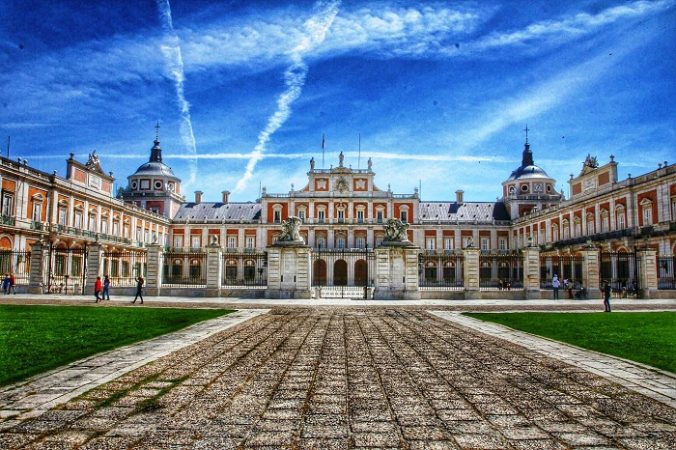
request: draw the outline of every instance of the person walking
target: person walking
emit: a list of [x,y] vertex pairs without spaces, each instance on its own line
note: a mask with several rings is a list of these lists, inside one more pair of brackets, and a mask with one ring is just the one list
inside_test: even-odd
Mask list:
[[611,296],[611,289],[610,284],[606,281],[604,281],[602,292],[604,296],[604,308],[605,308],[604,312],[611,312],[610,298]]
[[16,295],[16,278],[14,274],[12,273],[10,273],[10,284],[9,288],[10,292]]
[[552,281],[553,295],[553,299],[559,300],[559,293],[560,283],[557,274],[554,274]]
[[10,283],[10,279],[9,274],[6,273],[2,283],[3,294],[9,294]]
[[104,275],[103,285],[102,300],[110,300],[109,292],[110,284],[111,284],[110,279],[108,275]]
[[139,276],[137,279],[136,293],[135,297],[131,304],[135,304],[136,300],[140,297],[140,303],[142,304],[144,303],[142,295],[142,291],[144,283],[144,278]]
[[101,277],[97,276],[94,287],[95,297],[95,303],[99,303],[100,298],[99,296],[102,290],[102,284]]

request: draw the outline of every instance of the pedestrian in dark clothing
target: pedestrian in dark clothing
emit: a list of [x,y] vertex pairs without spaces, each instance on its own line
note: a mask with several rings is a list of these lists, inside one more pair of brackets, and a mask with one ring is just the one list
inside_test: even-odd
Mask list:
[[559,294],[560,282],[558,278],[557,274],[554,274],[552,281],[553,295],[553,299],[559,299]]
[[611,289],[610,285],[606,280],[603,285],[602,292],[604,296],[604,308],[605,308],[604,312],[611,312],[610,298],[611,296]]
[[102,300],[110,300],[109,292],[110,284],[111,284],[110,279],[108,275],[105,275],[104,278],[103,283],[103,287]]
[[10,279],[9,274],[5,274],[2,284],[3,293],[5,294],[9,294],[10,288]]
[[95,303],[98,303],[100,299],[99,295],[100,295],[102,288],[102,284],[101,277],[97,276],[95,283],[94,289],[95,293]]
[[137,277],[136,295],[132,303],[133,305],[140,296],[141,303],[142,304],[144,303],[142,295],[142,291],[144,283],[144,281],[143,277]]

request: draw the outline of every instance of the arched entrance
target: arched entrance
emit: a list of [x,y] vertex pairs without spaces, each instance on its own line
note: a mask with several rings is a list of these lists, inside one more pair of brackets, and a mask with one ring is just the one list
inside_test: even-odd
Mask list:
[[313,285],[322,286],[326,285],[327,273],[327,266],[325,261],[321,259],[317,259],[314,263],[313,268]]
[[347,261],[340,259],[334,263],[333,274],[333,286],[347,286]]
[[360,259],[355,262],[355,286],[367,286],[368,273],[366,260]]

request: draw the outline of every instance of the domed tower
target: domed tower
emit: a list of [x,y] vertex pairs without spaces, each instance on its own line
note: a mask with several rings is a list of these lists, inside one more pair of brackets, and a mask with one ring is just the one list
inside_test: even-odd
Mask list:
[[162,151],[160,146],[159,123],[156,127],[156,134],[149,161],[140,166],[133,175],[128,176],[128,186],[120,191],[119,196],[126,202],[133,203],[140,207],[170,218],[174,216],[185,199],[181,194],[180,187],[181,180],[174,174],[171,168],[162,162]]
[[512,220],[527,214],[536,208],[540,210],[559,203],[563,197],[556,191],[555,186],[556,181],[552,178],[541,168],[534,164],[533,155],[528,142],[528,128],[526,128],[526,135],[521,166],[512,172],[509,178],[503,182],[503,201]]

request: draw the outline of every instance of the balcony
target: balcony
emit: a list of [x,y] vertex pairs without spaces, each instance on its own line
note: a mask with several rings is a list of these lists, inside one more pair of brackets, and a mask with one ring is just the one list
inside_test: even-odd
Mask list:
[[15,226],[15,218],[5,215],[1,215],[0,218],[0,224],[4,225]]

